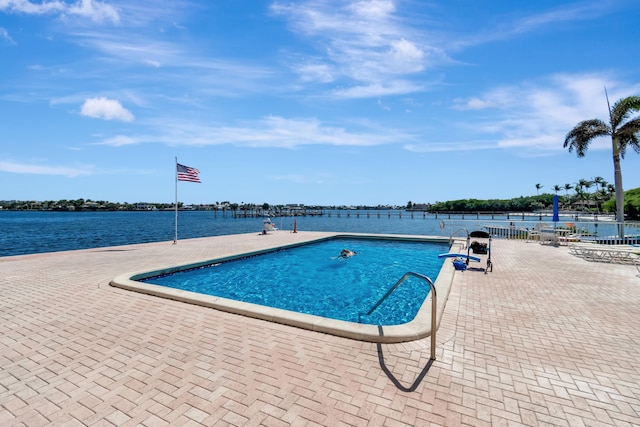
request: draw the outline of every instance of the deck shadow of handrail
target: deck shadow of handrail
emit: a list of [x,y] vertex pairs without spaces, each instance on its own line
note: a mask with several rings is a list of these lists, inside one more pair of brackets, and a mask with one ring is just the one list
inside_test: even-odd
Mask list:
[[[406,387],[400,383],[400,382],[389,369],[385,364],[383,352],[382,347],[382,343],[376,343],[377,347],[378,359],[382,370],[395,386],[400,390],[404,392],[411,392],[415,391],[424,378],[428,372],[434,361],[434,359],[430,359],[417,377],[413,384],[409,387]],[[379,335],[383,337],[383,330],[381,325],[378,325]]]

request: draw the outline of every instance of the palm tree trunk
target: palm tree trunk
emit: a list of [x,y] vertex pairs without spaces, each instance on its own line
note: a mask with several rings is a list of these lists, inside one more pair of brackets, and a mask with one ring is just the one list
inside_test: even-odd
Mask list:
[[616,205],[616,220],[618,223],[618,234],[620,238],[624,239],[624,193],[623,189],[619,145],[618,138],[613,138],[613,152],[614,174],[615,193]]

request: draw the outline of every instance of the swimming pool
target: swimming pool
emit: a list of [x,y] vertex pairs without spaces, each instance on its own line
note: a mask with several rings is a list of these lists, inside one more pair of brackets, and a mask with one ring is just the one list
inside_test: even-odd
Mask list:
[[[365,314],[409,270],[439,280],[443,261],[437,255],[449,249],[449,242],[441,239],[364,236],[336,235],[330,238],[284,248],[277,248],[267,253],[253,253],[186,266],[122,276],[112,281],[113,285],[165,297],[213,307],[232,312],[347,337],[381,342],[398,342],[428,335],[430,324],[426,332],[423,317],[420,312],[431,311],[424,302],[428,300],[429,284],[410,277],[380,305],[370,317]],[[346,259],[338,256],[344,247],[357,251],[357,255]],[[381,337],[377,325],[385,326],[385,337]]]
[[[191,269],[143,279],[143,282],[251,303],[340,320],[386,326],[402,324],[413,320],[429,291],[429,285],[415,278],[411,278],[394,292],[370,315],[365,315],[407,271],[414,271],[435,279],[443,263],[437,255],[448,249],[448,245],[439,243],[374,239],[337,238]],[[339,256],[343,247],[355,251],[357,255],[347,258]]]

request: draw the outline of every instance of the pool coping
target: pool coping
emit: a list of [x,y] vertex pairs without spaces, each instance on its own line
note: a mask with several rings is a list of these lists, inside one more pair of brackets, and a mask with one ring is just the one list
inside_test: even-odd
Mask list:
[[[414,319],[402,325],[382,326],[356,323],[307,314],[214,296],[213,296],[136,281],[144,278],[229,260],[256,255],[273,251],[336,238],[370,238],[394,240],[450,243],[450,238],[431,236],[401,235],[354,233],[330,233],[327,235],[292,244],[278,245],[264,249],[230,255],[152,270],[125,273],[117,276],[109,284],[114,287],[164,298],[207,307],[222,311],[333,335],[361,341],[385,343],[397,343],[418,340],[431,335],[431,293],[426,297]],[[436,331],[439,326],[450,291],[455,270],[452,265],[453,259],[446,259],[434,283],[437,298]],[[449,249],[450,253],[460,252],[464,243],[454,239]]]

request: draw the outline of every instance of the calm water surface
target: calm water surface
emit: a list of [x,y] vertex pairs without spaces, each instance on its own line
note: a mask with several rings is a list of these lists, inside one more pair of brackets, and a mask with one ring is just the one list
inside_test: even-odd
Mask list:
[[[170,211],[110,212],[70,212],[12,211],[0,210],[0,256],[7,256],[115,246],[141,243],[173,241],[175,233],[175,213]],[[448,236],[463,229],[479,229],[491,222],[506,225],[514,220],[517,227],[532,227],[540,220],[536,218],[501,217],[468,215],[463,218],[419,213],[413,214],[403,211],[326,211],[324,216],[295,217],[297,229],[307,231],[320,231]],[[208,211],[179,211],[178,238],[183,239],[254,232],[262,231],[262,218],[234,218],[231,213]],[[281,230],[293,230],[294,217],[272,218]],[[602,222],[598,231],[602,235],[615,234],[615,229],[608,230]],[[585,224],[587,228],[593,229],[593,225]],[[546,221],[553,225],[547,217]]]
[[[175,233],[175,213],[171,211],[109,212],[58,212],[36,211],[0,211],[0,256],[6,256],[114,246],[150,242],[173,241]],[[404,217],[399,220],[397,212],[392,219],[382,213],[379,219],[375,214],[368,219],[364,213],[358,219],[354,213],[348,217],[343,212],[340,216],[295,217],[297,230],[406,234],[439,234],[438,221]],[[183,239],[254,232],[261,232],[263,218],[233,218],[232,214],[209,211],[179,211],[178,238]],[[294,217],[271,218],[281,230],[292,230]]]

